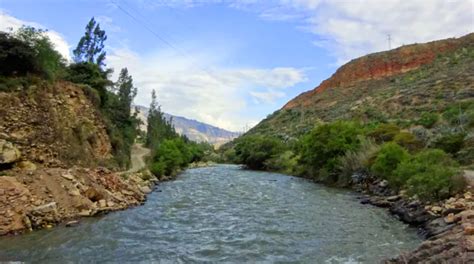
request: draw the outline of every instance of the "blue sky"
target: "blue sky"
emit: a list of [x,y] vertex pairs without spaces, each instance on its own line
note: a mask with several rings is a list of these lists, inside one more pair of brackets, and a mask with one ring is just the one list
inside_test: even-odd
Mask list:
[[117,74],[122,67],[128,67],[139,90],[136,103],[145,106],[149,104],[151,90],[156,88],[163,111],[192,118],[232,130],[241,130],[245,126],[251,126],[286,103],[301,92],[311,89],[327,78],[342,64],[349,60],[368,53],[388,49],[387,34],[392,36],[392,47],[415,42],[424,42],[437,39],[460,36],[474,31],[474,0],[423,0],[405,1],[391,0],[331,1],[321,0],[211,1],[101,0],[97,1],[47,0],[0,0],[0,30],[25,24],[50,29],[49,35],[62,53],[67,57],[83,33],[85,25],[93,15],[107,32],[108,66],[114,68]]

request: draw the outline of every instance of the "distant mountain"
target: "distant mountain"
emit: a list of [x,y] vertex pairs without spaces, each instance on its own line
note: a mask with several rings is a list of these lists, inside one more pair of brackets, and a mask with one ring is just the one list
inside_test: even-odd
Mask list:
[[[218,146],[232,140],[240,135],[239,133],[230,131],[220,128],[201,122],[183,117],[179,116],[175,116],[170,114],[164,113],[166,118],[168,119],[172,118],[173,125],[178,133],[187,137],[191,140],[198,142],[207,142],[214,145]],[[146,130],[146,125],[148,110],[150,110],[146,107],[140,106],[136,106],[139,111],[138,117],[145,123],[141,127],[142,130]]]

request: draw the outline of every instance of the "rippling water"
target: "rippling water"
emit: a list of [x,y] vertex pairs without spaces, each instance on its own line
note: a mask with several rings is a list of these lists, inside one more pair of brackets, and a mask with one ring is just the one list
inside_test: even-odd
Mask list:
[[224,165],[215,167],[187,170],[174,181],[160,184],[157,191],[153,192],[144,206],[110,214],[102,217],[82,220],[79,226],[72,228],[62,227],[35,232],[21,236],[0,238],[0,260],[18,260],[39,263],[78,263],[135,262],[183,263],[196,262],[258,262],[331,263],[374,263],[383,258],[396,255],[402,250],[413,249],[420,241],[415,230],[394,219],[385,210],[359,204],[352,192],[324,187],[302,179],[271,173],[240,170],[237,166]]

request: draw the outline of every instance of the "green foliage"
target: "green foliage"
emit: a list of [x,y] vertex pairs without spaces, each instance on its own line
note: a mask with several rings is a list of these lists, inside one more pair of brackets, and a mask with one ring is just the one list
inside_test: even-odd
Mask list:
[[167,120],[161,110],[161,108],[158,103],[155,90],[152,90],[152,99],[149,110],[147,118],[147,133],[146,144],[149,148],[153,149],[157,147],[163,140],[176,138],[178,135],[175,130],[172,124],[172,120]]
[[292,152],[294,151],[288,150],[272,157],[264,162],[264,167],[268,170],[272,171],[276,171],[287,174],[292,175],[298,175],[302,173],[301,168],[298,163],[299,157]]
[[419,150],[424,147],[423,146],[423,142],[419,140],[412,134],[408,132],[403,131],[399,133],[393,138],[394,142],[412,152],[418,151]]
[[210,146],[204,143],[196,143],[188,141],[186,138],[180,137],[175,137],[177,138],[163,140],[154,150],[152,163],[150,167],[151,172],[156,176],[173,175],[179,170],[187,166],[189,163],[202,160],[209,150]]
[[404,148],[397,144],[392,142],[387,143],[383,144],[380,150],[377,154],[374,162],[372,166],[371,165],[371,170],[375,175],[388,180],[392,186],[399,187],[405,183],[404,179],[400,182],[398,177],[393,177],[393,173],[401,162],[409,158],[409,154]]
[[103,70],[97,65],[92,63],[84,62],[71,64],[67,69],[65,79],[74,83],[85,84],[95,89],[99,94],[102,108],[106,105],[109,96],[106,87],[112,85],[112,82],[107,78],[111,72],[110,70]]
[[272,158],[281,153],[286,149],[283,143],[280,139],[273,137],[268,137],[255,135],[239,138],[235,147],[235,153],[237,157],[238,162],[246,165],[248,168],[258,170],[267,169],[265,162]]
[[455,154],[459,151],[460,151],[463,146],[466,135],[465,133],[449,133],[443,135],[437,139],[434,143],[434,147],[437,148],[441,149],[446,152],[451,154]]
[[447,120],[450,124],[466,129],[470,127],[474,127],[474,101],[470,100],[470,101],[461,102],[448,106],[443,113],[443,118]]
[[439,115],[435,113],[427,112],[423,112],[419,120],[417,122],[418,124],[423,126],[426,128],[431,128],[437,123],[439,119]]
[[361,143],[359,149],[346,151],[344,155],[339,158],[339,164],[338,168],[339,174],[338,184],[344,186],[351,184],[351,177],[353,173],[358,172],[365,171],[371,164],[378,151],[380,150],[380,146],[375,143],[372,139],[361,138]]
[[73,52],[75,59],[76,63],[85,62],[98,65],[99,67],[105,65],[104,60],[105,62],[106,53],[104,49],[104,43],[107,38],[105,31],[100,29],[100,24],[95,21],[93,16],[86,26],[84,36],[80,40],[76,48]]
[[366,135],[376,140],[376,142],[380,142],[378,143],[392,141],[396,135],[400,132],[400,128],[396,125],[392,123],[382,123],[375,128],[371,130]]
[[38,74],[49,80],[53,80],[62,75],[65,63],[65,61],[59,53],[54,48],[54,46],[43,30],[30,27],[24,26],[12,34],[10,33],[0,32],[0,75],[9,76],[21,76],[29,73],[34,74]]
[[309,133],[301,138],[298,149],[300,157],[300,162],[308,169],[309,173],[313,175],[320,170],[324,168],[329,174],[333,173],[340,162],[339,157],[343,155],[348,151],[356,150],[360,144],[360,139],[361,129],[359,125],[353,122],[343,121],[336,121],[336,122],[325,124],[318,126]]
[[410,194],[417,195],[420,199],[429,200],[444,199],[458,192],[464,188],[465,184],[464,180],[459,175],[460,172],[458,164],[453,160],[447,154],[441,150],[435,149],[429,149],[416,154],[413,158],[402,161],[394,172],[394,178],[397,178],[400,186],[405,185]]

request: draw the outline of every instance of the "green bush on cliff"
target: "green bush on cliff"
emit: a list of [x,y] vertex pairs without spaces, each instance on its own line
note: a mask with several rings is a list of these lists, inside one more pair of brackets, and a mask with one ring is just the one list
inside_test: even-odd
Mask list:
[[455,154],[459,151],[460,151],[463,146],[466,135],[465,133],[449,133],[443,135],[437,139],[434,143],[434,147],[441,149],[446,152],[454,155]]
[[373,138],[377,143],[392,141],[396,135],[400,132],[400,128],[395,124],[391,123],[383,123],[368,131],[367,136]]
[[248,168],[258,170],[267,169],[265,162],[279,154],[284,152],[285,148],[284,143],[279,139],[274,137],[270,137],[255,135],[250,136],[246,136],[239,139],[235,147],[235,154],[237,158],[238,163],[245,164]]
[[397,188],[401,187],[405,182],[407,180],[399,177],[393,177],[393,173],[401,162],[409,158],[409,154],[404,148],[397,144],[393,142],[389,142],[384,144],[383,144],[380,150],[377,154],[374,162],[371,168],[372,173],[381,178],[389,180],[390,185]]
[[360,135],[362,131],[358,123],[347,121],[336,121],[336,122],[325,124],[318,126],[306,135],[301,138],[298,147],[298,153],[300,156],[300,163],[305,167],[309,174],[317,177],[321,169],[325,170],[324,176],[331,175],[327,180],[334,182],[336,182],[338,177],[337,173],[334,173],[340,161],[339,157],[343,155],[348,151],[355,150],[360,146]]
[[37,74],[49,80],[53,80],[62,75],[65,65],[65,61],[61,54],[54,49],[54,45],[46,34],[46,31],[28,26],[24,26],[13,33],[0,32],[0,75],[9,76],[20,76],[28,74]]
[[423,148],[424,146],[423,142],[422,142],[416,138],[413,134],[408,132],[403,131],[399,133],[393,138],[394,142],[410,151],[411,152],[415,152]]
[[460,173],[459,165],[447,154],[444,151],[436,149],[429,149],[416,154],[413,158],[403,160],[398,166],[394,173],[393,177],[398,179],[400,183],[404,182],[404,186],[406,187],[410,194],[415,195],[424,200],[436,200],[446,198],[462,190],[465,186],[464,180]]
[[417,122],[418,124],[423,126],[426,128],[431,128],[437,123],[439,119],[439,115],[435,113],[427,112],[423,112],[425,113],[422,113],[418,121]]

